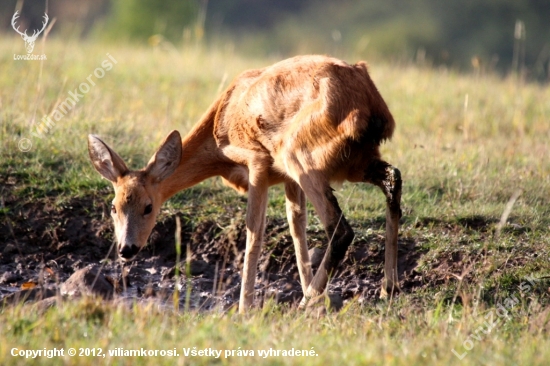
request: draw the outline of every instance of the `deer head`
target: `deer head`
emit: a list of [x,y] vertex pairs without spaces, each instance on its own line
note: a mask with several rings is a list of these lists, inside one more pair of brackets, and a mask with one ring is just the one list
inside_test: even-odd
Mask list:
[[89,156],[96,170],[106,179],[112,182],[115,192],[115,196],[111,206],[111,213],[114,223],[119,255],[123,261],[131,260],[146,244],[149,236],[155,224],[156,218],[165,199],[158,188],[159,184],[176,170],[181,159],[182,151],[182,144],[179,132],[174,131],[170,133],[144,169],[137,171],[130,171],[120,156],[106,144],[95,135],[89,135],[88,140]]
[[31,36],[26,35],[26,30],[23,32],[19,31],[19,26],[16,27],[15,23],[17,18],[19,18],[18,12],[16,11],[12,18],[11,24],[13,28],[17,33],[21,35],[25,43],[25,47],[28,53],[32,53],[34,48],[35,42],[38,37],[44,30],[47,24],[49,19],[47,14],[44,15],[44,20],[42,29],[38,31],[34,30]]

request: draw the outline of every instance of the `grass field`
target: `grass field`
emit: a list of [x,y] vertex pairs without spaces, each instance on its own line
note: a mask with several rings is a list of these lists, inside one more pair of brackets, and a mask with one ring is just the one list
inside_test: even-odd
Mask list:
[[[0,364],[6,364],[218,364],[386,364],[399,365],[422,364],[545,364],[550,357],[549,263],[550,241],[550,90],[546,85],[524,84],[512,77],[503,79],[488,75],[460,75],[448,70],[378,63],[369,65],[372,76],[398,122],[395,136],[382,150],[385,159],[402,170],[404,212],[399,240],[413,243],[419,258],[417,265],[406,274],[409,286],[390,302],[361,303],[349,300],[341,311],[319,318],[270,302],[245,317],[229,312],[181,312],[149,305],[122,306],[98,299],[67,301],[42,313],[30,305],[4,306],[0,313]],[[136,47],[56,39],[37,45],[34,53],[46,53],[47,61],[14,61],[12,54],[24,52],[20,38],[0,38],[0,217],[4,228],[16,226],[21,219],[21,208],[42,201],[61,209],[77,198],[87,202],[90,215],[101,216],[101,207],[111,200],[110,185],[93,170],[88,158],[86,138],[89,133],[99,134],[118,151],[132,168],[141,168],[166,134],[174,128],[185,134],[232,78],[245,69],[270,65],[275,59],[249,59],[234,53],[230,47],[215,49],[195,45],[179,48],[168,45]],[[167,203],[160,219],[193,209],[192,226],[210,218],[225,226],[233,219],[221,208],[230,204],[243,206],[241,198],[214,178],[187,192],[180,193]],[[359,238],[383,234],[385,200],[375,187],[346,184],[336,194]],[[27,359],[10,355],[13,348],[30,350],[62,348],[114,350],[119,347],[126,349],[176,350],[180,357],[72,357]],[[281,188],[273,188],[267,215],[284,219],[284,201]],[[317,356],[261,356],[258,351],[293,349],[313,351]],[[184,348],[222,350],[221,358],[184,356]],[[89,88],[70,109],[62,103],[84,82]],[[508,205],[511,210],[505,225],[498,224]],[[309,217],[311,228],[321,227],[313,212]],[[346,61],[359,60],[351,54]],[[4,205],[9,198],[17,204]],[[51,222],[54,228],[64,222]]]

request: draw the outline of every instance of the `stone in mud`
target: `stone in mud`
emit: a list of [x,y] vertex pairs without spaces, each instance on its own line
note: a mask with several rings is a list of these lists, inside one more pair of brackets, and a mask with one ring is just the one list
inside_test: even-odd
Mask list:
[[19,273],[11,271],[6,271],[0,278],[0,284],[7,284],[16,282],[22,279],[21,275]]
[[101,296],[107,299],[112,299],[115,291],[114,286],[106,279],[105,275],[101,273],[101,268],[96,265],[91,265],[75,272],[66,282],[61,285],[60,289],[61,295],[76,296],[81,296],[85,295],[90,296]]
[[[189,269],[191,276],[197,276],[206,273],[213,276],[213,271],[211,266],[206,262],[202,260],[191,260],[190,263]],[[176,270],[176,266],[168,269],[163,272],[162,280],[166,280],[170,279],[175,276]],[[185,261],[181,261],[179,266],[180,268],[179,272],[180,276],[185,276],[187,270]]]
[[315,247],[311,249],[310,248],[309,253],[310,261],[313,268],[318,268],[324,256],[325,252],[326,251],[318,247]]

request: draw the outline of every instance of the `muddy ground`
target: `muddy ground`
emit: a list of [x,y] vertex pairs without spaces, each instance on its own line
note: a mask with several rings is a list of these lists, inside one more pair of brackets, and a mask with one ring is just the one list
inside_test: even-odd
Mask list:
[[[4,214],[0,223],[0,298],[10,302],[26,298],[35,301],[48,296],[67,297],[84,293],[93,293],[120,300],[143,301],[150,298],[171,303],[175,287],[179,290],[182,307],[188,297],[190,307],[207,310],[216,307],[226,309],[238,303],[246,233],[243,220],[238,218],[226,224],[210,221],[188,224],[193,221],[182,213],[182,275],[177,279],[174,271],[177,255],[175,247],[175,216],[161,216],[150,238],[148,247],[142,251],[132,263],[122,264],[117,260],[112,246],[113,240],[112,222],[102,201],[94,198],[74,199],[61,207],[53,204],[53,198],[40,200],[36,203],[20,205],[14,196],[3,196]],[[356,238],[330,284],[329,292],[336,308],[351,299],[373,302],[377,301],[383,273],[384,237],[377,231]],[[263,247],[256,284],[256,301],[260,303],[269,297],[280,303],[296,304],[303,297],[292,243],[286,220],[268,220],[265,243]],[[399,272],[402,290],[408,291],[428,284],[415,269],[422,252],[415,240],[399,240]],[[324,232],[308,232],[314,269],[318,266],[323,253],[322,243],[326,243]],[[190,261],[185,260],[189,248],[191,254]]]

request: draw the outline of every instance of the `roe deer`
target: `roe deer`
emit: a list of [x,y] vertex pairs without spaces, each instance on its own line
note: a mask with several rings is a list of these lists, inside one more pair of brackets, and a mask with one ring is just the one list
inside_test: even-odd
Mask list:
[[[88,135],[89,155],[96,170],[113,184],[115,192],[112,208],[119,254],[123,260],[130,260],[145,246],[163,202],[179,191],[192,186],[212,176],[221,176],[225,183],[240,192],[248,192],[246,220],[247,238],[239,306],[239,312],[244,313],[253,303],[256,272],[265,228],[268,186],[284,182],[286,198],[286,211],[296,254],[300,278],[304,296],[300,306],[307,305],[308,300],[323,294],[329,278],[345,254],[354,237],[352,229],[343,215],[330,185],[334,182],[368,182],[380,187],[386,198],[385,277],[382,284],[382,297],[397,289],[397,247],[398,223],[401,216],[400,201],[402,181],[399,170],[382,160],[379,150],[380,143],[392,136],[395,126],[393,117],[370,77],[364,62],[351,65],[337,59],[323,56],[298,56],[262,69],[245,71],[222,93],[183,140],[177,130],[170,133],[143,170],[130,171],[119,155],[96,136]],[[309,259],[306,235],[306,198],[312,203],[326,230],[328,246],[317,273],[313,276]]]

